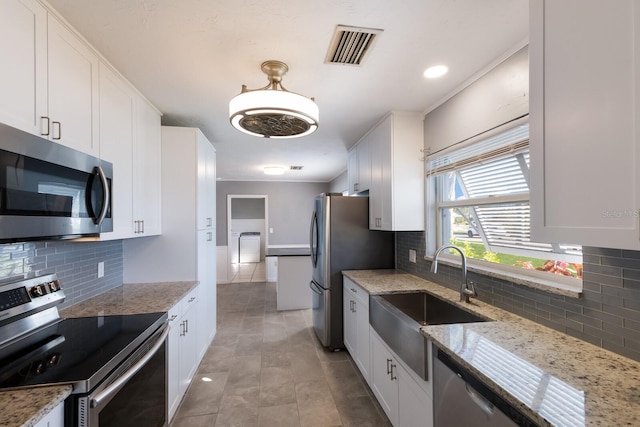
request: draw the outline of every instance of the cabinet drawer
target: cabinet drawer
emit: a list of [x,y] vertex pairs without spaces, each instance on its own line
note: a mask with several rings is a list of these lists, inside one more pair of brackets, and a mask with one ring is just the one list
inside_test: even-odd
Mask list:
[[347,277],[343,277],[343,285],[344,289],[358,301],[360,305],[361,305],[367,309],[369,308],[369,293],[365,289],[358,285]]
[[198,289],[197,287],[193,289],[185,296],[184,296],[181,302],[181,314],[184,315],[188,310],[194,306],[197,299],[197,293]]
[[177,323],[181,316],[182,310],[181,311],[182,304],[182,300],[181,300],[172,307],[168,312],[168,317],[169,327],[172,327],[177,324]]

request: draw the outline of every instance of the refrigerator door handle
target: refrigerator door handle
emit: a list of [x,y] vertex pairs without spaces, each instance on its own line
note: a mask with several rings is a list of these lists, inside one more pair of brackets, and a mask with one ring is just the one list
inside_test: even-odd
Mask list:
[[319,295],[323,295],[322,289],[320,289],[319,285],[312,280],[309,284],[310,289],[315,293]]
[[[318,212],[314,211],[312,217],[310,227],[310,239],[311,257],[313,268],[317,267],[318,251],[318,238],[317,213]],[[313,235],[315,230],[315,236]]]

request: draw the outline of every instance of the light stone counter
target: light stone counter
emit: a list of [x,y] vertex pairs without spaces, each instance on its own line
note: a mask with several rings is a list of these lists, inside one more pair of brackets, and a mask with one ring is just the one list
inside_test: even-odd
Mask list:
[[409,274],[394,270],[343,271],[342,273],[373,295],[417,291],[432,293],[495,322],[423,326],[420,332],[469,370],[492,389],[538,424],[558,426],[640,426],[640,363],[556,331],[477,300],[472,300],[472,304],[458,303],[460,293]]
[[37,388],[11,391],[0,392],[0,426],[7,427],[29,427],[33,426],[48,414],[52,410],[69,396],[71,392],[71,386],[53,386]]
[[[61,317],[66,318],[84,317],[91,316],[166,312],[178,302],[192,289],[197,286],[198,282],[164,282],[162,283],[127,284],[112,289],[104,293],[90,299],[60,310]],[[28,389],[0,392],[0,426],[7,427],[29,427],[34,425],[71,394],[71,386],[54,386],[52,387],[37,387]]]
[[104,315],[117,315],[159,312],[167,312],[185,295],[199,283],[190,281],[188,282],[169,282],[126,284],[117,287],[90,299],[60,310],[60,315],[65,318],[86,317]]

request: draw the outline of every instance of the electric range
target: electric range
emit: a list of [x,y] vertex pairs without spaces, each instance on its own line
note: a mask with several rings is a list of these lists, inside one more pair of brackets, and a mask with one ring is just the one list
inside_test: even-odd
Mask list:
[[[60,281],[53,274],[36,278],[0,285],[0,390],[67,384],[73,387],[72,395],[65,402],[65,425],[93,426],[117,425],[123,418],[130,422],[137,412],[145,414],[141,425],[166,425],[166,337],[168,333],[166,313],[153,313],[60,319],[57,307],[65,299]],[[135,395],[144,395],[139,406],[132,405]],[[148,398],[162,393],[151,404]],[[135,376],[145,376],[136,385]],[[137,375],[145,370],[150,372]]]

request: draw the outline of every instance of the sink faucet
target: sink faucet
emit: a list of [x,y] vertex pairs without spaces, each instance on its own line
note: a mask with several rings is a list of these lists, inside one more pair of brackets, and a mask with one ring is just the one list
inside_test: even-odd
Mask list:
[[458,246],[452,245],[444,245],[438,249],[435,253],[433,261],[431,267],[431,272],[437,274],[438,258],[441,252],[446,249],[452,249],[456,250],[460,254],[462,261],[462,282],[460,292],[460,301],[465,301],[463,302],[469,303],[469,297],[475,298],[477,297],[477,293],[473,282],[469,283],[467,281],[467,266],[466,257],[464,253]]

